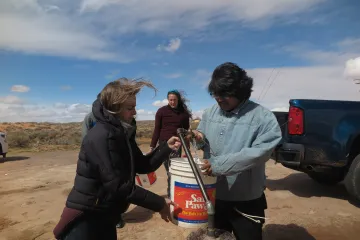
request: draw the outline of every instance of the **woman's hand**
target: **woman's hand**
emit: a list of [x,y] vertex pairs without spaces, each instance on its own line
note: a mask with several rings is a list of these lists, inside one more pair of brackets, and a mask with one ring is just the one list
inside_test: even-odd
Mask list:
[[200,142],[204,141],[204,135],[200,132],[196,130],[190,130],[188,135],[190,139],[191,138],[196,138],[194,139],[198,142]]
[[181,142],[179,138],[174,136],[170,138],[167,142],[169,148],[175,151],[177,151],[181,146]]
[[163,208],[159,213],[161,217],[164,221],[169,222],[171,219],[170,209],[170,205],[172,205],[176,207],[178,205],[170,200],[171,199],[165,198],[165,203]]
[[208,160],[204,160],[203,163],[202,168],[201,166],[201,170],[205,170],[203,172],[204,175],[212,176],[212,171],[211,164]]

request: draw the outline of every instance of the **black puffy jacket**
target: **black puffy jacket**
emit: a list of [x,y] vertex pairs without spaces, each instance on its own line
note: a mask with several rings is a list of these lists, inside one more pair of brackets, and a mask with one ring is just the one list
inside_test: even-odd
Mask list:
[[125,131],[119,120],[104,110],[99,100],[96,100],[93,104],[92,111],[97,121],[96,125],[89,131],[83,140],[79,155],[74,185],[67,199],[66,204],[67,207],[79,210],[86,212],[91,211],[112,215],[116,218],[127,209],[128,204],[131,203],[158,212],[164,207],[165,202],[164,198],[135,185],[135,173],[145,174],[154,171],[160,167],[164,159],[168,157],[171,151],[167,144],[162,144],[150,155],[144,156],[135,141],[135,133],[129,140],[132,151],[132,158]]

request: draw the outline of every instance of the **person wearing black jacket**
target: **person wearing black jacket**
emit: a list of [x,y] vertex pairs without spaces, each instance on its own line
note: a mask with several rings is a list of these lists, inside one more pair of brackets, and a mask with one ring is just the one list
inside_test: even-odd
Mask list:
[[122,213],[126,210],[129,203],[134,204],[158,212],[165,221],[170,222],[170,205],[176,205],[172,201],[135,185],[135,173],[144,174],[152,172],[159,168],[170,153],[179,149],[181,145],[179,138],[173,137],[160,145],[145,157],[135,142],[135,129],[131,124],[136,114],[136,94],[145,86],[155,89],[150,82],[130,80],[123,78],[106,85],[92,107],[93,114],[96,119],[96,125],[85,135],[79,154],[74,185],[66,201],[66,205],[64,209],[59,222],[53,231],[56,239],[67,240],[117,240],[116,226]]

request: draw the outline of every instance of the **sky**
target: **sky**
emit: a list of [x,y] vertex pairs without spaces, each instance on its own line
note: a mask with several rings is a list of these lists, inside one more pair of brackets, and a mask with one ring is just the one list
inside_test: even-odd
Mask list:
[[201,117],[203,110],[216,103],[207,93],[207,85],[216,66],[228,61],[236,63],[247,71],[254,80],[254,87],[251,99],[272,110],[288,111],[289,100],[298,98],[360,101],[360,66],[360,2],[356,0],[227,0],[219,1],[211,0],[183,1],[153,0],[8,0],[0,3],[0,122],[19,122],[23,121],[44,122],[81,122],[86,114],[91,111],[91,106],[97,95],[107,83],[121,77],[142,78],[152,81],[158,90],[156,94],[150,89],[143,89],[137,97],[138,120],[151,120],[160,106],[166,105],[167,90],[176,89],[185,91],[194,115]]

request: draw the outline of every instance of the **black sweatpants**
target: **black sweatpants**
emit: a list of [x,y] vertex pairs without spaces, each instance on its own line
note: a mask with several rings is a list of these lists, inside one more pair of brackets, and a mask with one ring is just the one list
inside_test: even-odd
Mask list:
[[265,217],[265,209],[267,209],[267,204],[265,194],[264,194],[259,198],[254,200],[246,201],[236,201],[238,202],[230,201],[216,200],[215,205],[215,228],[231,232],[234,234],[237,240],[262,240],[262,227],[264,223],[264,219],[254,218],[261,221],[261,223],[257,223],[245,217],[239,213],[234,210],[234,208],[245,214],[257,216],[261,217]]
[[61,240],[116,240],[117,238],[116,224],[112,222],[105,216],[98,215],[94,214],[87,214],[79,218]]

